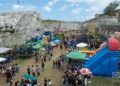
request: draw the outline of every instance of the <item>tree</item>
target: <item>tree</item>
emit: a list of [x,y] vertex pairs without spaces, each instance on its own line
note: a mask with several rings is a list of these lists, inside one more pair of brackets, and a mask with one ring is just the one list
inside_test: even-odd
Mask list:
[[104,14],[109,14],[115,10],[119,5],[119,2],[117,1],[113,1],[115,2],[111,2],[104,10]]

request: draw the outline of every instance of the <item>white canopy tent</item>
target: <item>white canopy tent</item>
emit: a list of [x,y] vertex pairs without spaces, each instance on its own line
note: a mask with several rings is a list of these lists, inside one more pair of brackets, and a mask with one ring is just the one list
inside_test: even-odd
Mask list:
[[0,57],[0,62],[2,62],[8,59]]
[[89,45],[85,43],[80,43],[76,45],[76,47],[81,48],[87,47]]
[[8,48],[0,47],[0,54],[5,53],[11,50],[12,50],[12,48]]

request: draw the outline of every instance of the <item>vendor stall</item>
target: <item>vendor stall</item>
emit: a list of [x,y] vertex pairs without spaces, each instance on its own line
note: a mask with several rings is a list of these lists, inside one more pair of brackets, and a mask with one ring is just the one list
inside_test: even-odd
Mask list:
[[81,65],[82,67],[82,63],[87,60],[86,56],[87,55],[78,51],[73,51],[71,52],[67,54],[66,53],[65,59],[69,59],[69,64],[74,65]]

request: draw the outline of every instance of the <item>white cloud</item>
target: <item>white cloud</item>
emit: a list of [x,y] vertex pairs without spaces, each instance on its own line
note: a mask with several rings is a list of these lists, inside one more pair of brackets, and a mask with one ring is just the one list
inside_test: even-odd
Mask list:
[[[103,8],[109,4],[111,2],[115,0],[101,0],[103,1],[99,0],[68,0],[66,1],[74,5],[82,3],[92,5],[92,6],[96,6],[103,7]],[[117,0],[119,1],[120,1],[120,0]]]
[[[66,0],[66,3],[68,3],[67,8],[67,9],[71,7],[69,6],[76,8],[72,10],[72,13],[75,14],[80,14],[82,10],[83,15],[84,14],[86,14],[83,19],[87,18],[86,19],[88,20],[91,19],[95,17],[95,13],[96,14],[102,13],[104,9],[109,3],[115,1],[113,0]],[[84,5],[85,3],[85,6],[81,6],[83,7],[81,9],[80,7],[82,3]],[[116,0],[119,1],[120,1],[120,0]],[[119,6],[118,8],[120,8]]]
[[77,9],[73,9],[72,12],[74,14],[80,14],[82,10],[81,8],[75,8]]
[[100,9],[98,7],[94,6],[91,7],[85,10],[86,12],[95,14],[100,12]]
[[73,4],[66,3],[58,10],[63,11],[64,11],[73,6],[71,5]]
[[59,0],[50,0],[52,1],[48,2],[48,6],[50,6],[50,7],[57,3]]
[[43,7],[43,9],[42,10],[46,12],[51,12],[52,11],[52,7],[60,0],[52,0],[50,1],[49,1],[47,5]]
[[34,6],[30,5],[23,5],[13,4],[12,7],[14,11],[32,11],[38,9]]
[[75,3],[80,3],[82,1],[80,0],[67,0],[68,2]]
[[52,10],[49,6],[45,6],[47,7],[44,7],[44,11],[49,12]]
[[63,11],[65,10],[68,9],[69,6],[66,4],[65,4],[58,10]]

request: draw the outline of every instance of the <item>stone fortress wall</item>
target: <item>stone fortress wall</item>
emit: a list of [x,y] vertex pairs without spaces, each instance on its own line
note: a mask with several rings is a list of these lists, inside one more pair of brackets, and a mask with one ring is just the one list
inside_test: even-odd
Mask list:
[[39,17],[39,14],[35,12],[10,12],[6,13],[0,13],[0,46],[8,46],[17,45],[15,44],[19,45],[23,44],[27,38],[28,37],[29,37],[33,34],[38,31],[41,31],[42,33],[42,26],[41,21]]

